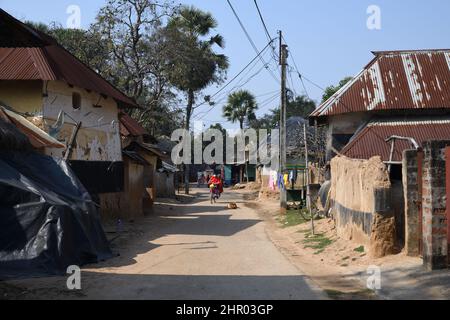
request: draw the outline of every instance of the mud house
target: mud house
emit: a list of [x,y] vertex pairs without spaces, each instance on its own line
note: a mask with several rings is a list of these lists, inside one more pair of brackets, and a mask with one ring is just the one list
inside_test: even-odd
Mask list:
[[67,148],[45,148],[45,153],[50,156],[67,158],[73,170],[91,194],[98,194],[121,191],[123,187],[123,161],[118,114],[121,108],[133,108],[137,107],[134,101],[125,95],[94,71],[89,68],[63,48],[52,38],[20,22],[0,9],[0,101],[9,109],[26,116],[32,122],[63,144]]
[[[348,238],[374,246],[373,254],[380,255],[396,252],[403,249],[410,255],[423,255],[422,211],[416,209],[422,200],[422,195],[418,195],[418,191],[410,189],[414,186],[410,179],[422,176],[422,166],[417,167],[417,159],[412,156],[428,145],[428,141],[443,140],[450,140],[450,50],[421,50],[419,51],[398,51],[374,52],[375,57],[366,67],[339,91],[315,110],[310,117],[311,123],[328,126],[327,143],[327,159],[331,161],[331,198],[333,212],[340,232]],[[421,184],[422,180],[416,180],[416,186]],[[446,188],[441,180],[439,187]]]
[[[157,146],[151,143],[156,141],[138,122],[129,115],[124,112],[120,112],[119,117],[123,159],[124,167],[124,188],[122,192],[118,193],[107,193],[100,195],[100,199],[105,217],[119,219],[133,220],[150,212],[153,204],[159,195],[158,190],[164,193],[167,192],[166,179],[162,179],[160,170],[164,168],[162,160],[167,157]],[[171,184],[173,186],[173,180]]]

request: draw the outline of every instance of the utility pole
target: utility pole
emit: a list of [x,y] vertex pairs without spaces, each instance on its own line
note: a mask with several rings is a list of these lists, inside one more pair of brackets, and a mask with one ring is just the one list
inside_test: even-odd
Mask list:
[[311,216],[311,229],[312,235],[315,235],[314,220],[314,215],[312,211],[311,204],[310,184],[309,165],[309,155],[307,135],[307,126],[305,121],[304,126],[304,135],[305,149],[306,177],[306,197],[307,207],[308,211]]
[[[287,49],[287,45],[283,44],[282,37],[282,31],[279,31],[280,47],[280,51],[281,79],[281,96],[280,119],[280,162],[279,166],[280,168],[279,173],[282,177],[286,168],[286,119],[287,97],[286,87],[287,61],[288,53]],[[284,190],[280,190],[280,210],[282,214],[285,214],[287,209],[287,189],[285,185]]]

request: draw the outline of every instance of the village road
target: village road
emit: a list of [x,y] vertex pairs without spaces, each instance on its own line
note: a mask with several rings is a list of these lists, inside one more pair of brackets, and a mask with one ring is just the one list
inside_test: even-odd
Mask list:
[[[227,191],[217,204],[210,205],[207,189],[195,189],[198,198],[192,203],[187,204],[173,203],[161,203],[156,205],[155,215],[134,223],[139,225],[139,235],[115,248],[121,255],[98,265],[90,266],[82,271],[81,291],[66,294],[66,278],[54,278],[14,281],[15,284],[28,287],[33,298],[102,299],[256,299],[321,299],[325,297],[322,291],[284,257],[266,235],[265,224],[253,209],[247,208],[242,194]],[[229,202],[236,202],[239,207],[236,211],[226,208]]]

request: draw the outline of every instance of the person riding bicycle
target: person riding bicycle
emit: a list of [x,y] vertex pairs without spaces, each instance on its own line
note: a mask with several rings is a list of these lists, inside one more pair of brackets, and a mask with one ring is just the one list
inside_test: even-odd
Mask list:
[[209,186],[213,185],[216,186],[219,191],[219,194],[223,193],[223,186],[221,178],[217,175],[214,174],[211,178],[209,182],[208,183]]

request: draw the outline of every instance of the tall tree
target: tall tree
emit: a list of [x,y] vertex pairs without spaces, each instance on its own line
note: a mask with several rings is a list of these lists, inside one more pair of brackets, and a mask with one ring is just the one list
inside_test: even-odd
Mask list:
[[[167,48],[161,32],[167,19],[174,15],[177,8],[172,0],[108,0],[105,6],[100,9],[92,29],[101,35],[102,42],[109,52],[109,63],[111,67],[108,71],[109,80],[138,102],[144,108],[140,110],[130,110],[130,114],[135,118],[149,131],[154,134],[165,135],[170,134],[163,128],[172,128],[179,125],[181,118],[176,104],[176,95],[172,90],[172,86],[167,76],[169,65],[167,58]],[[158,123],[158,119],[163,121]]]
[[54,37],[61,45],[128,95],[134,98],[144,108],[127,111],[154,136],[170,135],[172,130],[179,127],[182,122],[175,91],[167,76],[167,70],[170,66],[166,58],[168,49],[160,32],[169,17],[173,15],[177,8],[171,0],[108,0],[104,7],[100,9],[95,22],[88,30],[74,29],[66,29],[54,23],[47,25],[40,23],[29,23],[34,27]]
[[325,92],[322,98],[322,103],[326,101],[330,98],[345,85],[354,78],[350,77],[345,77],[345,78],[341,80],[337,86],[332,85],[326,88],[325,91]]
[[107,76],[108,66],[108,50],[102,43],[100,34],[99,34],[93,30],[74,29],[64,28],[61,24],[52,23],[49,25],[27,21],[26,24],[38,30],[51,36],[62,46],[72,54],[88,66],[104,76]]
[[[164,32],[166,39],[166,43],[170,49],[167,52],[170,68],[168,75],[171,82],[178,89],[186,94],[187,100],[184,122],[186,131],[190,131],[190,125],[191,119],[194,109],[195,98],[198,93],[213,83],[219,83],[223,80],[225,73],[229,66],[228,59],[225,55],[216,53],[213,46],[224,47],[224,42],[223,37],[217,34],[212,34],[214,29],[217,27],[217,23],[213,16],[194,7],[183,6],[174,17],[169,20],[168,25]],[[189,180],[190,168],[189,164],[185,164],[185,190],[188,195],[189,192]]]
[[248,91],[244,90],[240,90],[231,94],[228,98],[228,103],[224,106],[223,111],[223,116],[229,121],[233,123],[238,122],[242,131],[244,128],[244,123],[246,122],[250,123],[252,121],[256,119],[255,112],[258,108],[254,95]]

